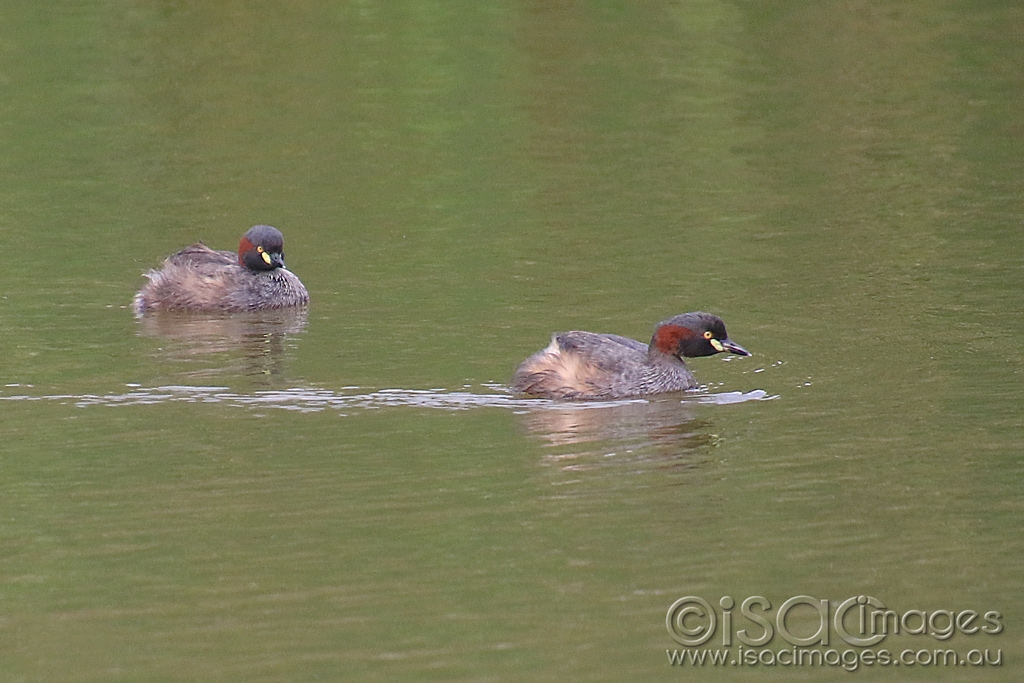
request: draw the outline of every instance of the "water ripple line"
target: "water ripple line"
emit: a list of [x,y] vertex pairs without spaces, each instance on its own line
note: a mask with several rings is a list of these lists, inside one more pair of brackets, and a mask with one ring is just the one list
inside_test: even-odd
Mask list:
[[[571,410],[588,410],[650,402],[643,398],[607,401],[569,402],[545,399],[515,397],[498,385],[483,385],[496,393],[481,393],[440,389],[421,390],[390,388],[361,393],[340,393],[325,389],[297,388],[259,391],[250,394],[233,392],[227,387],[215,386],[167,385],[147,388],[128,384],[128,391],[118,393],[33,395],[24,393],[0,396],[0,401],[53,401],[71,404],[77,407],[108,406],[134,406],[173,403],[222,404],[245,407],[264,407],[308,413],[331,409],[339,411],[366,410],[400,407],[415,407],[456,411],[477,408],[499,408],[522,412],[544,409]],[[725,405],[779,398],[759,389],[746,392],[730,392],[701,394],[679,400],[682,403]],[[356,392],[359,387],[345,387]]]

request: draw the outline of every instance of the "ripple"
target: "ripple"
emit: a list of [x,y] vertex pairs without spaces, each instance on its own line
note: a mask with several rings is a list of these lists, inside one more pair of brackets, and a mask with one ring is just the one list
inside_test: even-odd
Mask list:
[[[472,391],[389,389],[360,392],[358,387],[346,387],[356,393],[341,393],[324,389],[298,388],[258,391],[249,394],[233,392],[228,387],[212,386],[170,385],[147,388],[128,384],[128,390],[120,393],[31,395],[23,393],[0,396],[1,401],[54,401],[81,407],[104,406],[133,406],[178,403],[224,404],[243,407],[273,408],[303,412],[371,410],[398,407],[414,407],[456,411],[478,408],[499,408],[522,412],[550,409],[561,411],[581,411],[647,403],[646,398],[609,401],[568,402],[543,399],[514,397],[501,385],[486,385],[482,387],[495,393],[479,393]],[[762,390],[701,394],[679,400],[682,404],[692,403],[725,405],[778,398]]]

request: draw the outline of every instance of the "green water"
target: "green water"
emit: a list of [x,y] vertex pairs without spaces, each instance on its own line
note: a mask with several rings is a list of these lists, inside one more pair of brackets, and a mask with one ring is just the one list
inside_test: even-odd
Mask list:
[[[0,336],[0,681],[586,680],[848,680],[842,666],[669,666],[666,610],[680,596],[733,597],[735,629],[745,597],[843,599],[871,595],[896,611],[1000,611],[1004,631],[940,639],[903,633],[883,643],[893,649],[1001,650],[1001,666],[957,667],[959,676],[1018,681],[1024,656],[1021,539],[1024,432],[1024,313],[1019,301],[1024,261],[1024,9],[1017,2],[771,2],[485,3],[471,2],[147,3],[14,3],[0,10],[0,229],[5,253]],[[687,310],[712,310],[754,357],[691,360],[703,390],[696,396],[584,407],[514,399],[505,389],[515,365],[562,329],[587,329],[647,339],[656,321]],[[313,297],[308,315],[134,320],[127,305],[147,268],[196,239],[229,250],[250,225],[269,222],[285,232],[287,261]],[[851,675],[874,679],[953,678],[950,666],[871,666]]]

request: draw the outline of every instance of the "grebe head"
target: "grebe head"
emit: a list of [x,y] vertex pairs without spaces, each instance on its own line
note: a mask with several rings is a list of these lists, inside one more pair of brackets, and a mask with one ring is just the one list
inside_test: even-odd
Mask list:
[[280,231],[270,225],[256,225],[244,234],[239,243],[238,256],[240,265],[255,271],[269,271],[286,266],[283,257],[283,236]]
[[650,347],[666,354],[678,357],[694,357],[709,356],[723,351],[749,357],[751,353],[728,338],[724,322],[717,316],[702,312],[692,312],[676,316],[659,324],[654,333]]

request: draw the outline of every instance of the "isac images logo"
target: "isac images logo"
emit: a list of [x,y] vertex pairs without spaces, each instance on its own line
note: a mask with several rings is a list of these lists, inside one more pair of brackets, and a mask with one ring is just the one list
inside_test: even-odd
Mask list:
[[[1002,649],[973,648],[965,652],[947,647],[945,642],[955,635],[984,637],[997,635],[1003,631],[1002,613],[992,610],[892,610],[875,597],[861,595],[848,598],[833,607],[831,600],[799,595],[783,601],[777,608],[764,596],[749,596],[738,605],[732,597],[724,596],[718,602],[718,610],[700,596],[687,596],[675,601],[668,610],[665,621],[668,633],[678,644],[691,649],[666,651],[671,665],[678,666],[840,666],[851,672],[863,666],[998,666],[1002,664]],[[881,648],[884,641],[897,636],[932,638],[932,647]],[[777,636],[783,644],[781,648],[770,645]]]

